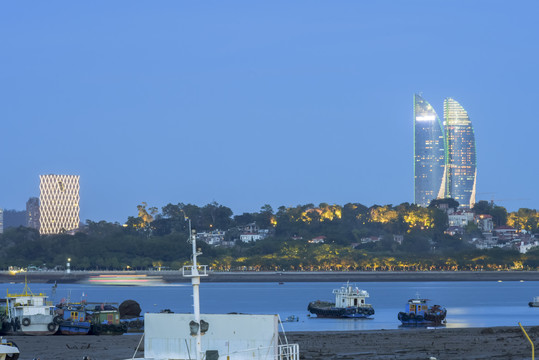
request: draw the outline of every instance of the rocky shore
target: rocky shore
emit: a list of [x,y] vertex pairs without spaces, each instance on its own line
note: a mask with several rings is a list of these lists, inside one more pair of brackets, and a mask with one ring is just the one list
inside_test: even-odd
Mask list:
[[[286,334],[290,343],[298,343],[300,347],[301,359],[310,360],[361,360],[365,359],[382,360],[397,359],[401,360],[430,359],[491,359],[522,360],[531,358],[531,346],[518,326],[513,327],[469,328],[415,329],[338,332],[295,332]],[[86,356],[93,360],[118,360],[132,358],[142,335],[123,335],[121,336],[20,336],[10,337],[19,347],[21,351],[20,360],[79,360]],[[539,327],[525,327],[532,341],[539,338]],[[143,357],[143,352],[139,351],[136,357]]]

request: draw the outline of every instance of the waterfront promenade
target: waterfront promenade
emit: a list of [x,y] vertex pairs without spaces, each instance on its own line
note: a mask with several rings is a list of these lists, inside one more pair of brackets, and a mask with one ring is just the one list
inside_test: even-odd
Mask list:
[[[420,281],[533,281],[539,281],[539,272],[535,271],[408,271],[400,272],[380,271],[358,272],[354,271],[344,272],[266,272],[243,271],[245,272],[210,272],[208,277],[203,277],[201,282],[344,282],[348,281],[355,282],[386,282],[407,281],[411,282]],[[189,282],[190,279],[182,277],[181,271],[73,271],[68,274],[63,271],[46,271],[24,272],[13,274],[7,271],[0,272],[0,282],[4,283],[17,282],[23,282],[26,276],[29,282],[38,283],[83,283],[92,277],[102,275],[112,275],[121,276],[129,275],[150,276],[158,278],[167,283]]]

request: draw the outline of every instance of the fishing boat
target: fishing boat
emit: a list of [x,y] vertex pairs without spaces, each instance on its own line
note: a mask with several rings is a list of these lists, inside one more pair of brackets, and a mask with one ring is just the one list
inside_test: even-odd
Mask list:
[[20,352],[19,349],[15,343],[6,339],[2,338],[0,338],[0,360],[17,360],[19,357]]
[[77,303],[63,302],[55,306],[57,307],[56,313],[62,317],[62,321],[59,325],[59,332],[63,335],[85,335],[89,334],[91,328],[91,324],[86,311],[86,302]]
[[310,302],[307,309],[310,313],[314,314],[318,317],[325,318],[370,318],[375,312],[372,305],[366,303],[366,300],[369,296],[368,292],[360,289],[347,283],[347,284],[339,289],[334,289],[333,293],[335,296],[335,302],[316,301]]
[[[193,291],[193,313],[174,313],[170,312],[154,313],[146,313],[144,320],[144,359],[177,360],[215,360],[219,359],[238,360],[299,360],[299,348],[297,344],[289,344],[284,333],[279,333],[279,315],[224,314],[205,314],[200,311],[199,287],[202,277],[208,276],[206,265],[198,265],[197,256],[201,255],[196,246],[196,233],[192,231],[189,224],[189,241],[192,245],[192,264],[182,267],[183,276],[191,279]],[[138,348],[133,356],[137,354]]]
[[124,334],[127,330],[127,324],[121,323],[120,320],[120,314],[117,303],[111,303],[103,304],[105,303],[88,302],[86,308],[87,316],[90,321],[91,325],[90,333],[94,335],[119,335]]
[[53,335],[58,329],[59,324],[62,320],[61,317],[55,314],[53,303],[47,300],[48,296],[43,293],[33,294],[25,280],[25,285],[22,293],[7,293],[4,305],[5,307],[5,314],[2,320],[1,332],[4,334],[29,335]]
[[532,301],[527,304],[531,307],[539,307],[539,297],[534,297]]
[[445,321],[447,310],[439,305],[434,305],[430,306],[428,303],[429,299],[423,299],[418,296],[417,298],[408,300],[404,312],[398,312],[398,320],[400,320],[403,325],[440,325],[445,324]]

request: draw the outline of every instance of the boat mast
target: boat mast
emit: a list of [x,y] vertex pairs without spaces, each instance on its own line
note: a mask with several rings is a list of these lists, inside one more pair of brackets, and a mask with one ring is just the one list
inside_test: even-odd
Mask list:
[[[199,325],[198,326],[196,337],[196,360],[202,360],[201,332],[200,305],[199,291],[200,279],[203,276],[207,276],[206,269],[206,265],[197,265],[197,256],[203,254],[197,251],[196,242],[196,231],[191,229],[191,220],[189,219],[189,238],[188,242],[191,242],[192,246],[192,256],[193,266],[183,266],[183,277],[191,277],[191,279],[193,290],[193,301],[195,322]],[[199,267],[201,271],[199,273]]]

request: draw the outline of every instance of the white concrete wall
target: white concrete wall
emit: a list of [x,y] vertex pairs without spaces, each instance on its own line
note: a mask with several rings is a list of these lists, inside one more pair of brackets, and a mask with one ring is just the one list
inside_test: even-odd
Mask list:
[[[221,358],[225,359],[228,354],[231,360],[256,359],[273,359],[277,353],[278,339],[278,315],[245,315],[223,314],[202,314],[201,319],[209,323],[209,330],[202,338],[202,351],[211,350],[218,350]],[[147,313],[145,317],[145,358],[164,359],[195,359],[196,337],[190,335],[189,322],[194,319],[194,314],[157,314]]]

